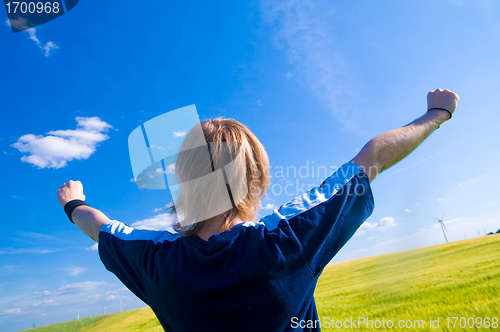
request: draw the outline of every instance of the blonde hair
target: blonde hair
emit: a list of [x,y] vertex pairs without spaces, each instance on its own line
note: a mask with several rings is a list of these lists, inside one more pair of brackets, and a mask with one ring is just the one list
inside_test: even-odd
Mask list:
[[[228,173],[223,172],[226,189],[216,185],[215,180],[208,180],[194,186],[181,186],[174,203],[169,209],[174,212],[179,219],[181,215],[184,221],[175,223],[174,229],[184,236],[189,236],[195,234],[221,215],[225,218],[219,232],[229,230],[232,220],[239,214],[244,221],[254,222],[262,199],[270,184],[269,161],[267,154],[263,146],[257,138],[246,126],[235,120],[218,117],[214,119],[203,121],[200,126],[207,144],[192,143],[199,139],[196,126],[189,132],[184,141],[175,166],[176,177],[180,183],[203,177],[219,169],[224,169],[224,165],[233,164],[232,171]],[[220,204],[217,197],[227,197],[227,191],[231,200],[231,207],[218,215],[202,220],[203,210],[211,209],[214,204]],[[208,149],[209,156],[205,159],[202,152]],[[237,162],[238,167],[234,167]]]

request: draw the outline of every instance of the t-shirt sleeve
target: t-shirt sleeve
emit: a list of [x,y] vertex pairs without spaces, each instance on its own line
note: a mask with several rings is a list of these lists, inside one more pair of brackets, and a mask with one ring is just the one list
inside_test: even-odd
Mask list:
[[155,255],[164,240],[174,240],[177,236],[166,231],[140,230],[130,227],[119,221],[112,220],[102,226],[99,235],[99,240],[98,249],[100,258],[106,269],[115,274],[125,286],[148,305],[148,281],[155,270]]
[[373,197],[368,177],[360,167],[353,163],[347,163],[342,166],[319,186],[297,197],[289,203],[282,206],[278,211],[288,222],[295,235],[302,245],[307,260],[316,274],[320,273],[324,268],[372,213],[374,206]]

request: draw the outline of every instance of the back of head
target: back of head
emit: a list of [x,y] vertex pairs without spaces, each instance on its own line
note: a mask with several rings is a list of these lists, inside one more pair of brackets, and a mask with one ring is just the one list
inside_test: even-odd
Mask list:
[[185,138],[175,165],[176,176],[180,184],[176,199],[172,208],[181,220],[174,226],[175,230],[186,236],[195,234],[217,218],[225,218],[219,232],[227,231],[232,220],[239,215],[243,221],[254,221],[257,215],[261,200],[269,186],[269,162],[267,154],[261,143],[249,129],[238,121],[231,119],[218,118],[201,122],[201,128],[207,144],[199,144],[198,130],[192,129]]

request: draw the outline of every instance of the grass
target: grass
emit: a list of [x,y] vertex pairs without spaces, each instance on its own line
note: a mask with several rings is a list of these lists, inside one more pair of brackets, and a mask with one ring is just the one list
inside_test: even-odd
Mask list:
[[37,332],[91,332],[95,331],[118,332],[140,331],[157,332],[162,332],[163,330],[155,315],[149,307],[146,307],[138,309],[112,314],[88,317],[76,320],[39,327],[24,331]]
[[[426,325],[418,331],[446,331],[446,317],[500,317],[500,234],[405,251],[332,264],[325,269],[319,281],[315,295],[320,316],[343,320],[352,317],[367,317],[372,320],[390,319],[396,324],[401,320],[424,320]],[[440,318],[440,329],[429,329],[429,318],[435,319]],[[457,328],[457,324],[453,330],[477,330]]]
[[[317,306],[321,321],[330,323],[334,320],[356,319],[366,317],[373,321],[391,320],[395,327],[401,319],[405,322],[423,321],[424,327],[404,329],[416,331],[476,331],[482,328],[461,328],[458,321],[455,328],[447,328],[445,318],[450,317],[496,317],[500,318],[500,238],[500,234],[488,236],[417,249],[376,256],[332,264],[326,267],[319,280],[315,295]],[[103,316],[90,317],[75,321],[51,325],[29,330],[39,332],[71,331],[104,331],[108,332],[129,331],[162,331],[160,324],[149,307]],[[358,327],[335,329],[341,331],[367,330],[366,326],[358,323]],[[430,316],[435,321],[439,316],[439,328],[430,328],[429,323]],[[484,331],[499,330],[500,322],[499,327],[486,329]],[[322,330],[334,330],[327,328],[323,323]]]
[[96,331],[117,332],[142,331],[155,332],[162,332],[163,330],[155,315],[149,307],[145,307],[138,309],[114,314],[110,317],[99,321],[92,325],[87,326],[77,331],[80,332],[92,332]]
[[66,322],[59,323],[45,326],[33,328],[25,331],[36,332],[74,332],[78,331],[87,326],[92,325],[99,321],[107,318],[113,314],[107,314],[109,315],[104,315],[88,317]]

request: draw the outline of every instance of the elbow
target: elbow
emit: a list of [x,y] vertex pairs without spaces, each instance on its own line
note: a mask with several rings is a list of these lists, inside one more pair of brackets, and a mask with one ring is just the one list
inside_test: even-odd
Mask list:
[[377,151],[378,151],[376,142],[373,138],[372,140],[368,142],[353,160],[351,161],[361,167],[368,177],[370,182],[383,170],[383,166],[378,155]]

